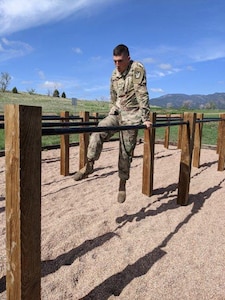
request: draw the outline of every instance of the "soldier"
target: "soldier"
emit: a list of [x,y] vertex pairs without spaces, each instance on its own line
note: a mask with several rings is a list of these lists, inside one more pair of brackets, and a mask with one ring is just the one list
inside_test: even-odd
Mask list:
[[[150,107],[149,104],[149,96],[146,84],[146,73],[142,63],[131,60],[128,47],[122,44],[120,44],[113,49],[113,59],[116,67],[112,74],[110,90],[111,100],[112,106],[107,117],[99,122],[98,126],[109,126],[132,125],[137,125],[144,124],[148,128],[152,127],[149,118]],[[126,199],[126,182],[129,178],[130,174],[130,166],[134,149],[136,145],[138,130],[132,130],[120,131],[119,158],[118,164],[120,183],[119,181],[118,202],[123,203]],[[94,161],[99,159],[104,142],[110,139],[117,131],[112,131],[110,132],[106,132],[92,133],[88,148],[86,165],[75,174],[73,179],[77,181],[86,178],[89,174],[93,173]]]

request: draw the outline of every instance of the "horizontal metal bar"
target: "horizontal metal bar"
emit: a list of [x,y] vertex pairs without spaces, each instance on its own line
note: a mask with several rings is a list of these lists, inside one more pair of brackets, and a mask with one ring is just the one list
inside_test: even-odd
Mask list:
[[[50,116],[46,115],[43,115],[42,118],[42,120],[81,120],[84,118],[77,116],[61,117],[60,116],[48,115]],[[0,121],[4,121],[4,115],[0,115]]]
[[75,120],[73,119],[79,120],[77,119],[82,120],[82,117],[76,116],[72,116],[64,117],[51,115],[47,116],[49,115],[43,115],[42,118],[42,120]]
[[93,116],[89,116],[89,119],[103,119],[107,116],[97,116],[99,117]]
[[156,123],[157,121],[162,122],[168,122],[181,121],[184,119],[182,118],[168,118],[166,119],[156,118]]
[[98,125],[98,122],[52,122],[46,123],[48,122],[44,123],[46,122],[42,123],[42,128],[51,127],[68,127],[79,126],[94,125]]
[[225,120],[221,118],[206,118],[204,119],[198,119],[197,118],[196,123],[202,123],[211,122],[215,122]]
[[[43,128],[42,130],[42,134],[43,136],[48,135],[54,135],[73,134],[86,133],[110,131],[116,132],[120,131],[129,130],[142,129],[146,129],[146,125],[125,125],[123,126],[109,126],[87,127],[67,128],[57,128],[47,129]],[[174,126],[188,124],[188,122],[173,122],[175,123],[171,123],[165,124],[166,123],[153,124],[153,128],[169,126]]]

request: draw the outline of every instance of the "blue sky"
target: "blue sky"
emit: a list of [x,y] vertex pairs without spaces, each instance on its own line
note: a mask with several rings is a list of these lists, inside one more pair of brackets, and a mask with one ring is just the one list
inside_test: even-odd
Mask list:
[[56,87],[61,94],[64,90],[68,98],[108,100],[110,79],[114,66],[112,58],[112,50],[117,44],[124,43],[129,47],[132,59],[142,62],[146,67],[148,89],[151,98],[173,93],[198,94],[211,94],[217,92],[225,92],[225,0],[37,0],[0,0],[0,72],[8,72],[12,78],[9,89],[16,86],[19,91],[26,91],[34,89],[36,93],[45,94],[52,93]]

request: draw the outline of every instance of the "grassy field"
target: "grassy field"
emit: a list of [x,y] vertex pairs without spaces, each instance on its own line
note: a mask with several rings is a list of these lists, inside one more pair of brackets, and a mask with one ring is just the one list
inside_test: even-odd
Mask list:
[[0,92],[0,114],[3,114],[4,110],[4,106],[7,104],[16,104],[32,106],[37,106],[42,107],[42,114],[54,114],[58,115],[62,111],[68,111],[72,114],[76,114],[81,111],[87,111],[92,112],[96,111],[100,113],[106,113],[109,108],[109,104],[110,103],[96,100],[91,101],[83,100],[78,100],[76,106],[72,106],[72,100],[70,99],[54,97],[43,95],[24,93],[20,93],[16,94],[9,92],[4,93]]
[[[95,100],[91,101],[83,100],[78,100],[76,106],[73,106],[71,99],[60,98],[42,95],[23,93],[14,94],[10,92],[6,92],[4,93],[0,92],[0,115],[4,115],[4,106],[7,104],[16,104],[42,107],[42,115],[59,115],[61,111],[69,111],[70,115],[78,115],[80,111],[97,112],[102,115],[106,115],[109,110],[109,102]],[[203,128],[203,132],[202,143],[209,145],[216,145],[217,141],[218,122],[211,122],[209,123],[204,123]],[[42,146],[59,144],[59,136],[46,136],[42,138]],[[158,114],[178,114],[184,112],[183,110],[165,109],[160,108],[152,107],[152,111]],[[199,112],[204,113],[205,117],[214,118],[218,117],[220,113],[225,111],[213,110],[195,110],[195,112]],[[177,126],[172,126],[170,129],[170,141],[175,143],[177,140],[178,130]],[[156,140],[164,140],[165,128],[156,128]],[[4,150],[4,130],[0,130],[0,150]],[[75,134],[70,136],[70,142],[74,142],[78,141],[78,135]],[[141,129],[139,132],[139,137],[143,136],[143,132]]]

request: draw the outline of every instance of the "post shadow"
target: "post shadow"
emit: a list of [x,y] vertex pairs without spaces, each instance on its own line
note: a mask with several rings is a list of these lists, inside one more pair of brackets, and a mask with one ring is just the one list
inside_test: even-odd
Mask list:
[[92,299],[99,300],[106,300],[112,295],[119,296],[125,287],[133,280],[138,277],[145,275],[151,268],[158,261],[167,254],[162,248],[166,247],[169,242],[173,237],[184,225],[188,223],[193,216],[198,213],[203,206],[206,200],[210,198],[212,194],[222,187],[221,186],[222,183],[225,179],[217,185],[197,194],[193,196],[191,194],[189,205],[193,202],[193,207],[190,213],[185,217],[183,221],[179,223],[173,231],[163,240],[161,244],[145,255],[137,260],[134,264],[126,266],[122,271],[115,274],[111,276],[90,291],[87,295],[79,300],[88,300]]
[[41,263],[41,273],[42,277],[44,277],[59,270],[62,266],[69,265],[70,265],[78,258],[84,255],[88,252],[91,251],[96,248],[101,246],[105,243],[111,239],[116,236],[118,236],[119,235],[113,232],[109,232],[102,235],[91,240],[87,240],[79,246],[75,248],[74,248],[67,252],[62,254],[55,258],[56,259],[43,261]]

